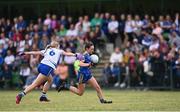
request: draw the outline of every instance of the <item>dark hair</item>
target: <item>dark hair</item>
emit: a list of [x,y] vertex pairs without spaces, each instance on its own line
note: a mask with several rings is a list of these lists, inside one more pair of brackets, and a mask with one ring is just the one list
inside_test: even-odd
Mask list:
[[89,42],[85,44],[85,50],[91,48],[89,47],[93,46],[93,43],[91,42]]

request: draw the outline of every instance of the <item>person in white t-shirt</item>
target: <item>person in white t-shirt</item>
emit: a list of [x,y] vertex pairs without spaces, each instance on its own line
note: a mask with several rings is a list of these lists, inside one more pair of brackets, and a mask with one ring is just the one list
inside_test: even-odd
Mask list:
[[117,36],[118,32],[118,28],[119,24],[115,17],[115,15],[112,15],[111,18],[111,20],[108,24],[109,38],[110,42],[115,44],[115,43]]
[[22,92],[19,93],[16,97],[16,104],[19,104],[22,98],[28,93],[41,84],[45,81],[47,82],[44,85],[42,92],[42,94],[39,100],[42,101],[43,101],[47,102],[51,100],[47,99],[46,92],[47,92],[49,88],[52,83],[53,78],[52,77],[53,72],[57,73],[55,72],[56,68],[59,63],[62,63],[62,56],[65,55],[72,56],[76,56],[76,54],[70,52],[68,53],[61,49],[59,49],[59,43],[55,41],[52,41],[50,45],[47,46],[45,50],[39,51],[33,51],[21,53],[19,55],[23,56],[24,55],[41,55],[45,57],[43,58],[38,66],[38,70],[39,74],[35,81],[30,85]]
[[152,34],[158,35],[158,36],[162,34],[163,31],[160,25],[160,23],[156,22],[155,24],[155,28],[153,29]]
[[125,34],[128,38],[128,41],[133,42],[133,37],[134,39],[133,35],[133,31],[134,31],[135,24],[134,20],[133,20],[131,15],[127,15],[127,19],[125,24],[125,28],[124,32],[125,30]]
[[116,46],[114,53],[113,52],[110,58],[110,63],[114,64],[115,63],[122,63],[123,59],[123,55],[119,48],[117,47]]
[[82,26],[84,32],[88,32],[89,28],[90,28],[91,24],[89,21],[89,17],[88,16],[84,16],[84,18]]
[[5,62],[5,64],[10,65],[12,65],[15,60],[15,58],[13,54],[12,54],[10,50],[8,50],[7,53],[7,55],[4,60]]
[[75,26],[75,29],[78,30],[80,26],[81,28],[83,21],[83,17],[79,17],[79,19]]
[[66,36],[69,37],[76,37],[78,34],[77,30],[75,29],[73,24],[71,24],[70,27],[71,28],[67,31]]
[[133,31],[138,37],[140,35],[141,31],[141,30],[143,23],[140,19],[139,15],[135,15],[134,26]]

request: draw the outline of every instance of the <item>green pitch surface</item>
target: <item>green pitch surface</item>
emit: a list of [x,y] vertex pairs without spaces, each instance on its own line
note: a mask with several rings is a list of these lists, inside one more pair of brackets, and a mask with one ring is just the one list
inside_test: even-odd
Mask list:
[[96,92],[93,90],[87,90],[83,96],[77,96],[73,94],[68,91],[63,91],[60,93],[55,92],[57,91],[49,91],[48,93],[49,99],[52,101],[48,103],[43,103],[39,102],[39,98],[40,92],[38,91],[34,91],[23,98],[21,104],[17,105],[16,103],[15,105],[15,97],[18,92],[19,91],[0,91],[0,110],[3,111],[56,111],[63,110],[86,111],[84,110],[93,111],[99,110],[110,111],[120,111],[118,110],[127,111],[146,111],[150,110],[159,111],[180,111],[180,92],[162,91],[131,91],[109,90],[104,90],[104,94],[106,97],[106,99],[110,99],[113,100],[113,104],[100,104],[96,95]]

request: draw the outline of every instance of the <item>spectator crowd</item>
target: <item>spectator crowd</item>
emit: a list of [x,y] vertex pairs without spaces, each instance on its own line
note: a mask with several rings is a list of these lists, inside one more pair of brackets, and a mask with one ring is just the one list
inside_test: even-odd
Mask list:
[[[83,52],[84,43],[90,41],[94,43],[96,50],[96,52],[100,54],[105,53],[104,50],[106,43],[110,43],[114,45],[114,51],[110,57],[109,63],[107,63],[103,70],[103,76],[106,84],[112,84],[115,86],[125,87],[140,86],[146,87],[155,86],[169,86],[172,78],[174,87],[179,88],[180,86],[180,34],[180,18],[178,12],[175,16],[165,15],[161,15],[158,17],[151,16],[146,14],[143,18],[139,15],[124,14],[116,15],[108,13],[95,13],[93,18],[88,15],[79,16],[79,18],[74,18],[70,16],[63,15],[59,16],[55,14],[46,14],[45,18],[40,17],[35,20],[24,19],[22,15],[11,20],[10,18],[0,18],[0,88],[6,88],[10,87],[17,88],[27,87],[37,77],[37,66],[42,57],[33,55],[21,57],[16,54],[19,52],[27,51],[34,50],[32,51],[42,50],[53,40],[60,42],[60,47],[68,52]],[[76,58],[70,57],[64,57],[63,59],[66,64],[68,64],[70,78],[75,78],[73,64]],[[52,87],[55,87],[57,82],[57,76],[54,76],[54,81]]]

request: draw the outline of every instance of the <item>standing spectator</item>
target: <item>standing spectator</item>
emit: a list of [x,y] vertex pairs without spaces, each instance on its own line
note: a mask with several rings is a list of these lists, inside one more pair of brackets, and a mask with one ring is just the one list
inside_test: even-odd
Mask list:
[[27,25],[25,19],[24,21],[22,14],[20,17],[19,15],[17,27],[18,30],[22,29],[24,31],[25,30]]
[[48,26],[49,29],[51,26],[51,18],[49,13],[47,14],[46,15],[46,19],[44,21],[44,25]]
[[64,25],[65,28],[67,28],[67,23],[66,16],[62,15],[60,21],[60,25]]
[[150,25],[149,15],[147,14],[146,13],[143,20],[143,24],[142,29],[145,30],[149,31]]
[[105,35],[107,36],[109,32],[108,29],[108,25],[110,21],[110,15],[108,12],[106,14],[105,12],[105,16],[102,21],[102,29]]
[[38,30],[42,29],[43,25],[42,18],[40,16],[37,21],[37,27],[38,25],[37,30]]
[[156,50],[152,53],[152,57],[150,61],[152,69],[153,75],[154,73],[153,79],[152,79],[154,83],[153,82],[154,87],[155,85],[158,86],[163,86],[164,74],[165,76],[164,72],[165,74],[165,64],[163,58],[163,57],[159,51],[157,50]]
[[175,23],[176,29],[178,32],[180,29],[180,22],[179,13],[176,13],[175,18],[174,25]]
[[166,18],[164,22],[163,20],[163,26],[162,26],[164,33],[170,33],[170,29],[172,25],[172,21],[169,15],[166,15]]
[[[76,77],[74,67],[74,65],[73,65],[76,59],[76,57],[72,56],[65,56],[64,58],[64,62],[67,64],[68,68],[68,72],[71,84],[74,84],[75,82]],[[72,52],[70,48],[68,48],[67,47],[66,52]]]
[[132,20],[132,16],[131,15],[127,15],[127,19],[125,24],[125,28],[124,32],[125,30],[125,34],[128,38],[128,41],[132,42],[134,37],[133,34],[134,36],[133,31],[133,29],[135,25],[134,20]]
[[17,28],[18,24],[18,19],[16,17],[13,19],[14,25],[13,27],[15,28],[15,30],[19,29]]
[[109,38],[110,42],[114,44],[115,46],[115,42],[117,37],[118,32],[118,28],[119,24],[115,17],[115,15],[112,15],[111,18],[111,20],[108,24]]
[[83,25],[82,23],[83,29],[84,32],[88,32],[89,28],[90,28],[91,24],[89,21],[89,17],[86,15],[85,17],[84,15]]
[[67,19],[67,29],[69,29],[71,25],[71,24],[75,24],[73,23],[73,19],[70,15]]
[[51,24],[51,28],[54,29],[58,28],[58,23],[57,18],[55,14],[53,14],[52,17]]
[[125,38],[124,31],[126,22],[125,17],[125,15],[123,14],[121,14],[119,22],[119,33],[122,41],[123,43]]
[[102,24],[102,22],[99,16],[99,13],[95,13],[94,17],[91,21],[91,27],[94,29],[96,25],[97,25],[101,26]]
[[27,64],[23,64],[20,69],[20,77],[22,82],[22,86],[25,86],[25,83],[28,76],[30,76],[30,68]]
[[143,23],[140,19],[139,15],[135,15],[134,26],[133,31],[136,35],[137,38],[139,35],[140,35],[142,26],[143,26]]
[[160,15],[159,18],[158,22],[160,25],[160,27],[163,27],[164,20],[164,16]]
[[8,32],[10,32],[12,28],[12,24],[10,20],[11,19],[7,19],[6,21],[5,30],[6,33],[5,36],[8,37]]
[[78,30],[80,26],[81,27],[83,24],[83,17],[79,17],[79,19],[75,26],[75,29]]

